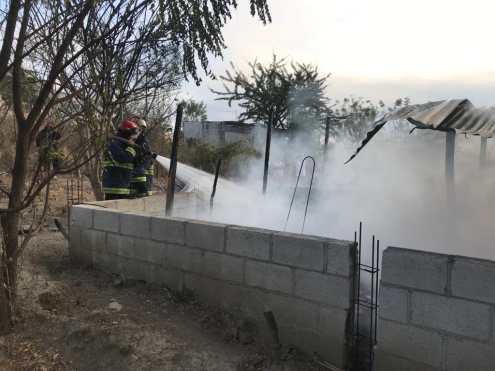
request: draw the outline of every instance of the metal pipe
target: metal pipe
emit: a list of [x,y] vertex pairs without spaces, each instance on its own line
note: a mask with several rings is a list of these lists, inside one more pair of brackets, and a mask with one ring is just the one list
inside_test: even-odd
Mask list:
[[180,103],[177,108],[176,118],[171,151],[169,172],[167,180],[166,201],[166,215],[169,216],[171,215],[173,208],[174,199],[176,174],[177,162],[177,157],[179,141],[182,120],[183,110],[183,105],[184,104]]
[[454,162],[455,158],[455,144],[456,134],[454,130],[450,130],[446,132],[446,141],[445,164],[445,172],[447,192],[448,201],[453,201],[455,196],[455,186],[454,182],[455,172]]
[[210,209],[214,208],[213,207],[213,202],[216,191],[217,184],[220,168],[221,164],[221,160],[220,157],[217,161],[215,172],[215,176],[213,186],[212,192],[210,198]]
[[483,169],[486,167],[487,159],[487,138],[485,137],[481,137],[480,150],[480,168]]
[[271,133],[273,122],[273,110],[271,110],[270,115],[269,122],[268,122],[266,139],[265,154],[264,168],[263,181],[263,194],[266,194],[267,188],[268,175],[269,165],[270,150],[271,142]]

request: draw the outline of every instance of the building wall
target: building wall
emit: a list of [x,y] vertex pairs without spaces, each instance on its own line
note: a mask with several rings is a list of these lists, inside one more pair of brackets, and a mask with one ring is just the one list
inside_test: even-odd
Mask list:
[[309,353],[317,353],[336,366],[344,368],[347,360],[348,329],[351,318],[352,267],[354,244],[350,242],[237,226],[182,219],[149,216],[154,203],[144,198],[138,212],[121,211],[115,208],[131,209],[130,201],[121,205],[119,200],[105,207],[86,205],[72,207],[70,234],[70,254],[73,261],[115,273],[122,273],[125,277],[163,284],[177,290],[192,289],[202,301],[240,312],[255,322],[263,338],[269,338],[270,334],[264,314],[271,311],[275,317],[281,342],[288,345],[292,344]]
[[242,141],[246,142],[252,145],[256,145],[256,133],[257,127],[256,125],[241,123],[207,121],[203,122],[185,121],[183,125],[184,138],[201,140],[211,145],[220,146]]
[[495,262],[458,256],[453,256],[389,247],[384,251],[380,292],[379,331],[376,358],[376,371],[402,370],[429,371],[488,371],[495,370]]

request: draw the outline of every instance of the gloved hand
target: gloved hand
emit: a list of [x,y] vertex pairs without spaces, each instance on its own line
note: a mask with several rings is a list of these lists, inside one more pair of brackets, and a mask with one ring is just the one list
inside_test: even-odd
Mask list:
[[152,152],[151,155],[153,159],[156,159],[158,155],[157,154],[157,153]]

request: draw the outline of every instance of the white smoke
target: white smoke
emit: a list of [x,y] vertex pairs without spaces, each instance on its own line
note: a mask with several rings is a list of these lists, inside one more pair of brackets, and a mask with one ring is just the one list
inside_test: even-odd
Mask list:
[[[242,169],[245,176],[238,187],[222,182],[218,184],[213,210],[186,216],[193,218],[279,230],[283,229],[301,160],[309,154],[316,159],[316,172],[305,225],[304,233],[342,239],[352,239],[360,221],[364,223],[365,238],[374,234],[381,239],[382,247],[393,246],[494,259],[495,222],[495,180],[492,167],[481,172],[479,165],[479,137],[456,136],[456,202],[448,202],[446,196],[445,173],[445,133],[428,130],[417,130],[411,135],[396,136],[384,130],[348,165],[343,164],[356,148],[357,144],[333,143],[325,155],[322,147],[297,138],[289,140],[283,136],[273,136],[270,160],[270,172],[267,195],[262,195],[263,158],[250,161]],[[311,171],[309,166],[301,179],[287,231],[300,233]],[[210,175],[209,179],[202,179],[208,197],[214,177]]]

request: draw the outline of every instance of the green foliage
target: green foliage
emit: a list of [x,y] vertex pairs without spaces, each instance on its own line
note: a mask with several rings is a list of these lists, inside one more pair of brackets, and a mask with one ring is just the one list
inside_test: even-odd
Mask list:
[[251,71],[249,76],[240,71],[232,64],[232,71],[227,70],[225,76],[220,76],[224,83],[224,91],[211,90],[220,96],[216,100],[226,100],[230,106],[234,101],[239,102],[239,106],[244,110],[238,119],[243,120],[253,120],[257,122],[269,122],[271,113],[273,116],[272,127],[279,129],[295,128],[305,123],[308,117],[317,117],[323,112],[327,111],[328,100],[325,96],[326,82],[329,75],[321,76],[317,67],[309,64],[295,63],[288,64],[284,59],[277,60],[276,54],[271,62],[267,67],[256,61],[249,64]]
[[[199,61],[204,70],[208,73],[208,58],[211,54],[215,57],[223,57],[222,52],[225,46],[222,29],[226,23],[232,16],[231,10],[237,8],[237,0],[185,0],[175,1],[159,0],[159,11],[162,26],[171,30],[171,38],[174,43],[181,46],[183,56],[182,67],[185,74],[190,74],[199,85],[200,80],[197,74],[196,61]],[[268,6],[268,0],[250,0],[250,11],[252,16],[256,16],[265,24],[272,21]]]
[[184,102],[184,120],[189,121],[207,121],[207,108],[205,103],[201,101],[197,102],[192,99],[190,99]]
[[[365,137],[367,132],[370,130],[373,123],[379,116],[410,104],[409,98],[397,98],[392,106],[388,106],[381,100],[376,104],[367,99],[351,97],[352,98],[345,98],[340,105],[338,105],[331,110],[329,114],[330,120],[330,124],[329,131],[331,136],[337,139],[346,139],[355,143],[360,141]],[[400,122],[394,127],[398,130],[404,129]]]
[[[241,163],[247,159],[253,157],[258,157],[261,155],[252,148],[247,146],[241,142],[234,143],[219,147],[214,146],[195,140],[181,140],[179,144],[178,157],[178,161],[210,173],[214,173],[218,158],[222,159],[222,164],[220,174],[224,176],[231,176],[236,175],[236,171]],[[170,155],[171,150],[171,141],[164,148],[164,156]]]

